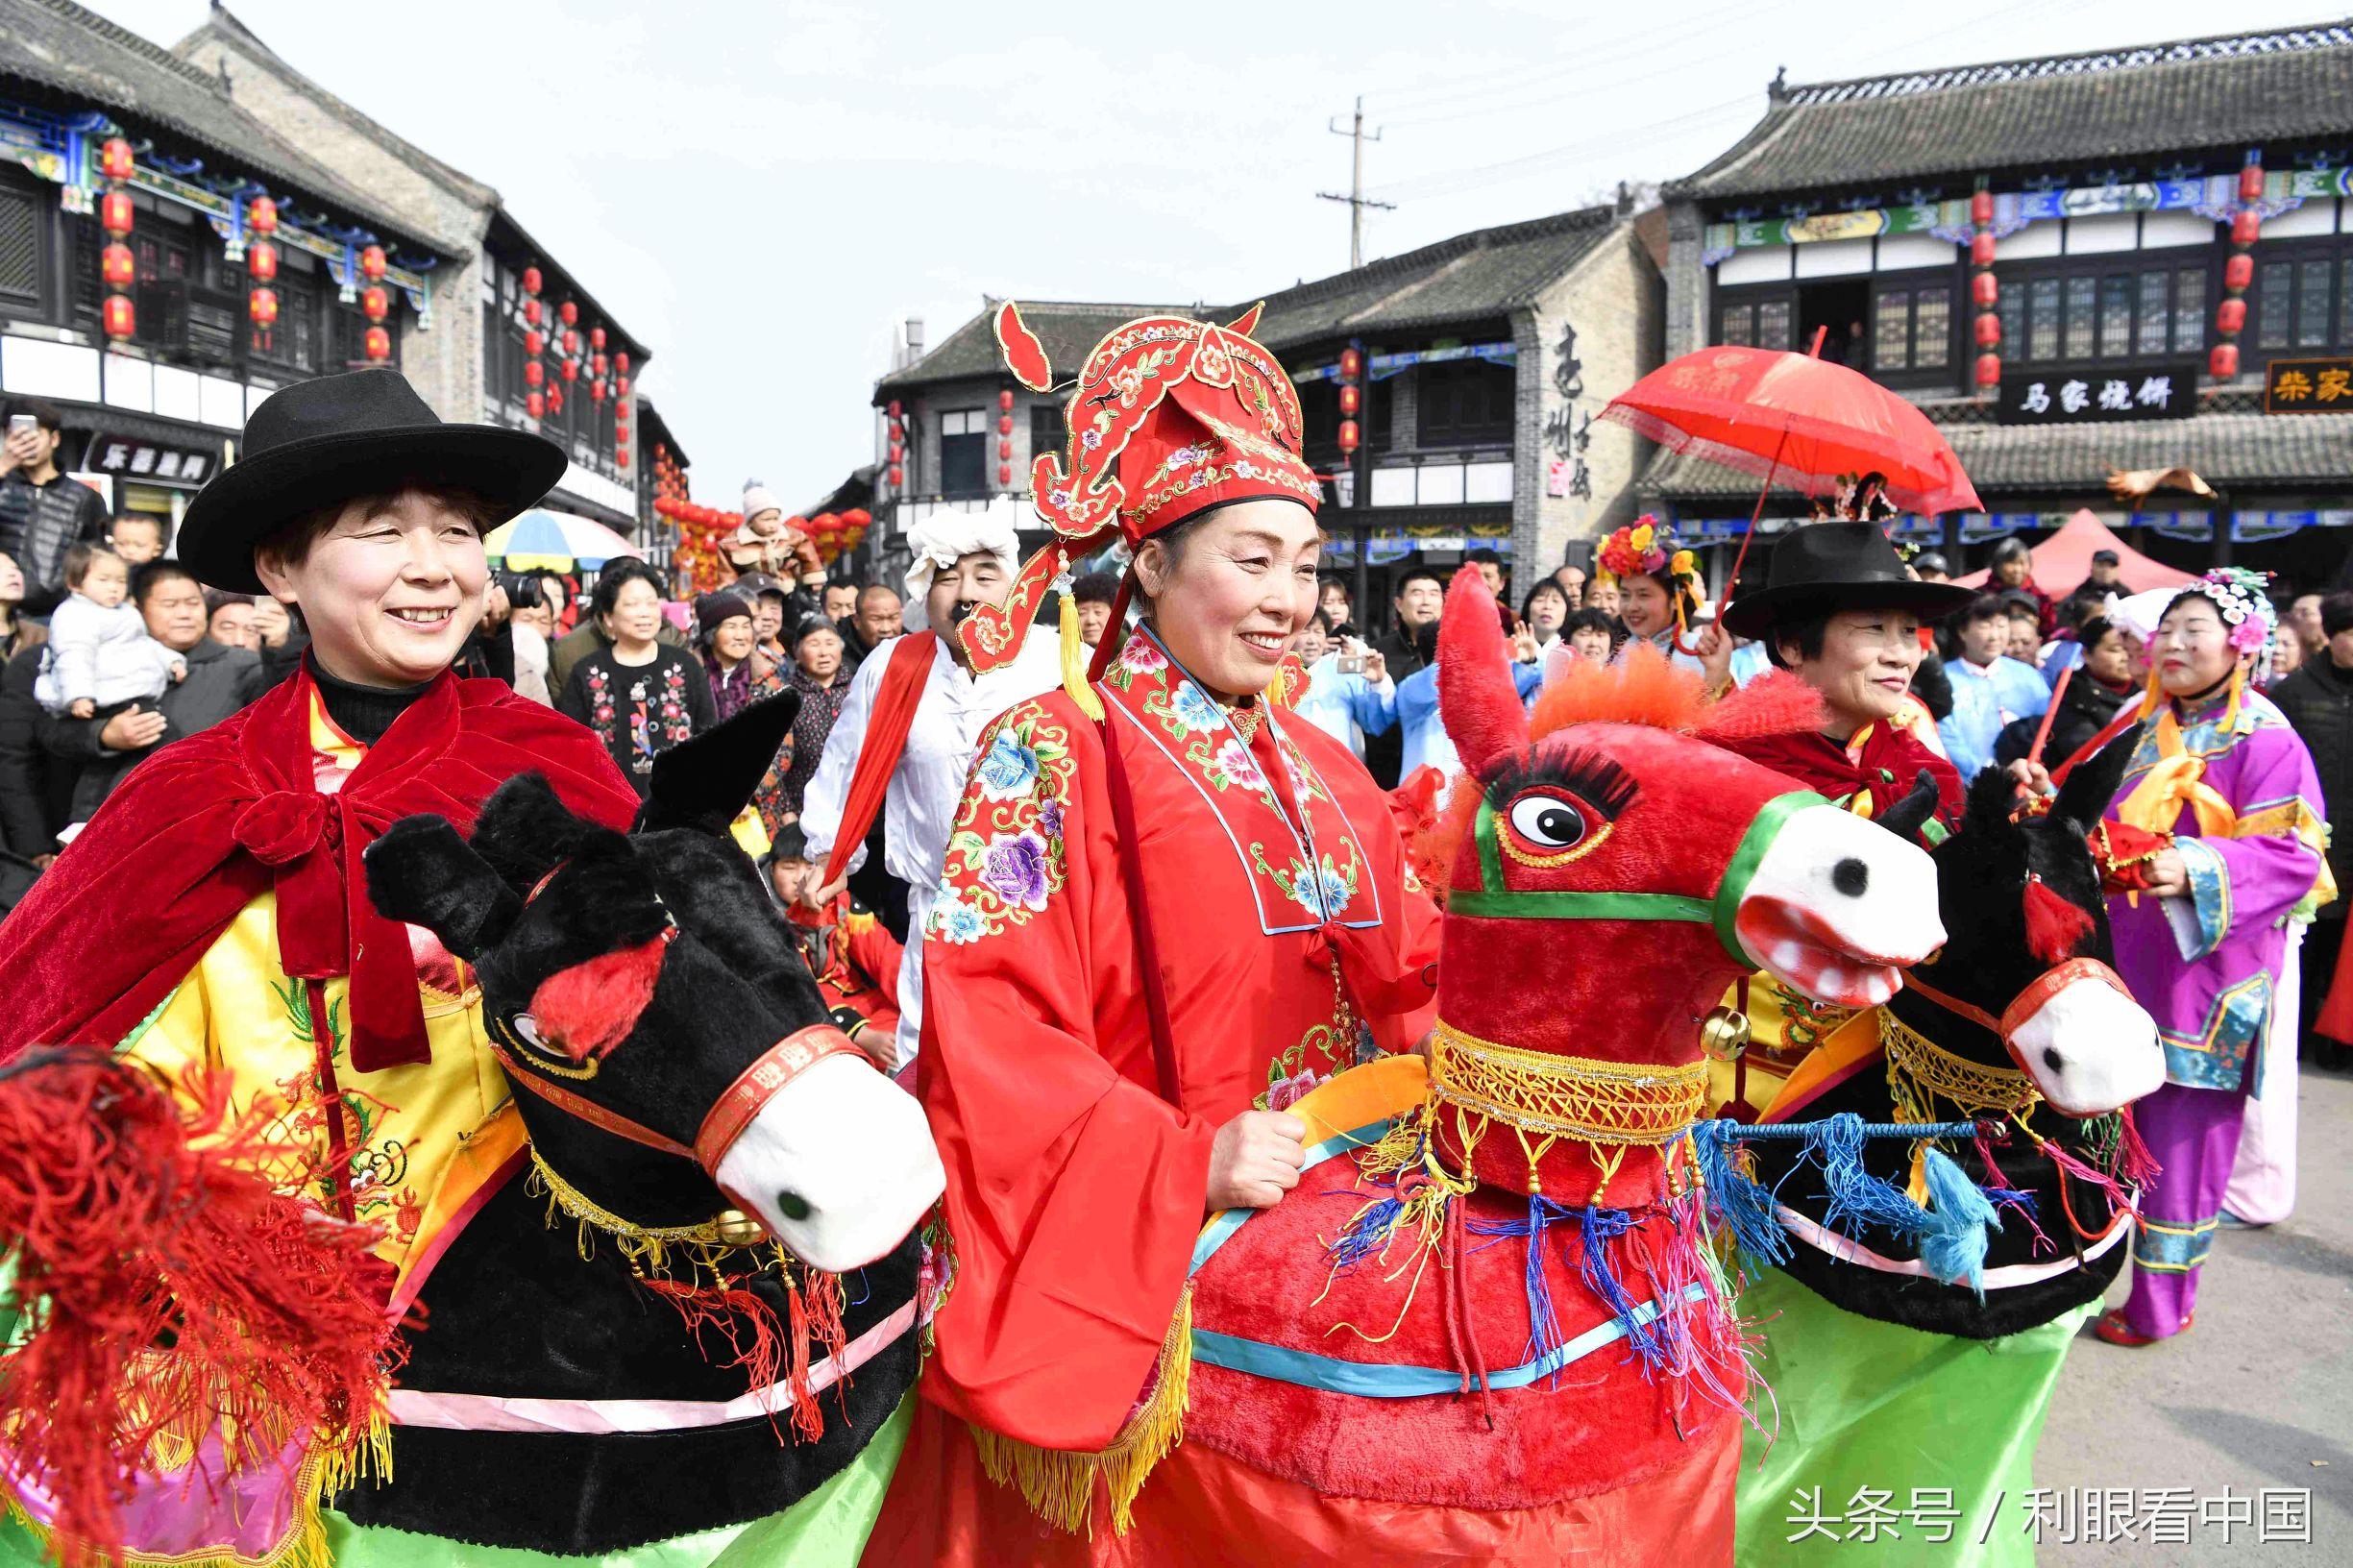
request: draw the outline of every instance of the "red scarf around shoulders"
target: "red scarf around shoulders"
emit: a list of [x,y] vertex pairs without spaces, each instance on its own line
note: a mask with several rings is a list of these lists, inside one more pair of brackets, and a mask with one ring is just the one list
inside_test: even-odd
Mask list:
[[1875,817],[1913,790],[1920,771],[1925,768],[1934,778],[1940,800],[1935,815],[1949,829],[1958,824],[1966,802],[1961,779],[1951,763],[1899,727],[1879,722],[1859,732],[1861,745],[1842,745],[1814,729],[1729,740],[1720,743],[1741,756],[1787,775],[1830,799],[1843,802],[1861,792],[1870,794],[1868,815]]
[[134,770],[0,927],[0,984],[13,1001],[0,1023],[0,1061],[37,1044],[115,1044],[161,1004],[243,908],[274,886],[281,965],[291,979],[351,975],[351,1064],[361,1072],[430,1059],[405,931],[375,912],[366,895],[360,856],[380,831],[406,815],[436,812],[465,832],[491,792],[514,774],[540,772],[573,810],[625,830],[639,802],[594,733],[494,680],[442,675],[395,722],[332,796],[315,789],[311,730],[314,683],[306,669],[219,724],[164,748]]

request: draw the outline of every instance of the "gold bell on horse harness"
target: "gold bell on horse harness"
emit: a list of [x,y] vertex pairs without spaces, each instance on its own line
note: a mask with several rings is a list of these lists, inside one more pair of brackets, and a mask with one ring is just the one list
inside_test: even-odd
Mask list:
[[1704,1055],[1715,1061],[1728,1063],[1738,1060],[1750,1043],[1752,1036],[1751,1023],[1745,1013],[1728,1007],[1718,1007],[1705,1016],[1701,1024],[1701,1046]]
[[730,1208],[721,1212],[712,1221],[714,1232],[721,1242],[730,1246],[753,1246],[768,1239],[768,1234],[760,1221],[739,1210]]

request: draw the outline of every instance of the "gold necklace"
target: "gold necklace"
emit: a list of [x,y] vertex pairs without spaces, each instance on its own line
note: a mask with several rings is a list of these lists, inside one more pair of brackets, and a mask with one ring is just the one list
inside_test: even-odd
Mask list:
[[1576,1057],[1514,1047],[1469,1035],[1441,1020],[1435,1024],[1430,1054],[1432,1092],[1436,1101],[1454,1108],[1466,1160],[1488,1123],[1500,1122],[1513,1129],[1527,1160],[1532,1192],[1536,1191],[1537,1163],[1555,1141],[1566,1138],[1588,1143],[1607,1180],[1630,1147],[1661,1148],[1685,1135],[1703,1110],[1709,1070],[1704,1057],[1685,1064],[1658,1064]]

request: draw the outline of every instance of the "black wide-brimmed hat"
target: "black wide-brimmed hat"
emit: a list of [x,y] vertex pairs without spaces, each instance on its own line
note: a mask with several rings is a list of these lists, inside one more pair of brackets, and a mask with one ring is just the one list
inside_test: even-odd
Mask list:
[[181,526],[178,558],[200,581],[225,591],[257,594],[266,591],[254,570],[254,548],[272,533],[316,508],[412,483],[447,484],[478,493],[493,503],[502,521],[537,502],[562,478],[568,462],[560,447],[533,433],[491,426],[443,423],[399,372],[383,367],[318,378],[275,392],[255,409],[245,428],[242,460],[216,473],[189,504]]
[[1815,615],[1851,609],[1906,609],[1925,619],[1938,619],[1968,604],[1979,591],[1952,584],[1922,581],[1908,577],[1900,556],[1877,525],[1864,522],[1827,522],[1803,525],[1781,536],[1773,550],[1765,587],[1738,595],[1721,617],[1724,628],[1743,638],[1763,639],[1774,626]]

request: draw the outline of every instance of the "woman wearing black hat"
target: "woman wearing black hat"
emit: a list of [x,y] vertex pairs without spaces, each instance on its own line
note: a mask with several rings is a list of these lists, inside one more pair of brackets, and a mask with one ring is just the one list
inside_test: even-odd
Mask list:
[[1777,770],[1865,815],[1876,815],[1910,792],[1924,770],[1936,782],[1943,823],[1956,822],[1964,800],[1958,773],[1932,742],[1933,726],[1909,690],[1924,655],[1923,625],[1969,601],[1973,590],[1913,578],[1877,525],[1854,521],[1803,525],[1781,537],[1775,549],[1764,589],[1736,599],[1721,615],[1725,630],[1761,642],[1775,666],[1791,672],[1823,698],[1825,722],[1815,728],[1737,742],[1731,748]]
[[[525,771],[544,774],[573,811],[624,830],[638,802],[592,736],[497,681],[458,679],[451,666],[482,616],[488,582],[482,534],[536,501],[565,471],[563,452],[528,432],[441,424],[396,371],[373,370],[306,381],[271,396],[246,426],[243,461],[217,474],[184,514],[179,558],[202,582],[236,594],[268,594],[300,611],[311,640],[299,671],[223,722],[160,750],[135,769],[0,929],[0,1059],[38,1045],[116,1047],[172,1083],[201,1066],[235,1107],[284,1106],[276,1133],[305,1141],[310,1164],[272,1142],[272,1172],[331,1171],[324,1207],[373,1233],[387,1286],[445,1245],[501,1166],[482,1150],[522,1144],[520,1125],[484,1033],[478,989],[438,943],[382,918],[368,900],[360,864],[380,830],[407,814],[433,812],[467,829],[494,788]],[[175,1559],[293,1556],[318,1523],[304,1461],[240,1476],[235,1504],[203,1514],[203,1479],[149,1477]]]

